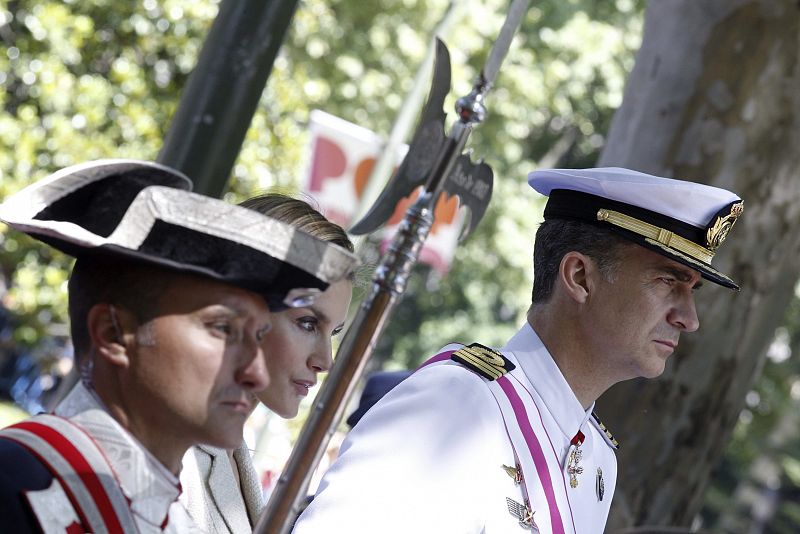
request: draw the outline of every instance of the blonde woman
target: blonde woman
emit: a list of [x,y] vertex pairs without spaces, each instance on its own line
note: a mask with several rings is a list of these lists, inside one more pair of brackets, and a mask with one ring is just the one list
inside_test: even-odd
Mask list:
[[[273,412],[286,419],[297,416],[300,402],[317,382],[319,374],[328,371],[332,364],[332,338],[341,332],[352,296],[353,276],[332,285],[309,306],[289,309],[272,315],[272,328],[264,338],[264,350],[270,381],[268,387],[257,394],[258,399]],[[195,522],[209,533],[251,533],[263,506],[261,485],[244,442],[235,450],[226,450],[202,445],[193,447],[184,457],[181,478],[183,492],[181,499]],[[328,220],[306,202],[282,194],[269,193],[246,200],[241,205],[293,226],[320,239],[336,244],[352,252],[355,248],[342,228]]]

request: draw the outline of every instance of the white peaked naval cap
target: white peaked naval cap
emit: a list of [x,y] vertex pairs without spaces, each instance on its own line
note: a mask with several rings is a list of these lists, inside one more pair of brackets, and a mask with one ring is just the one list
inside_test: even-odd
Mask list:
[[737,285],[728,277],[711,266],[711,260],[743,211],[743,202],[739,196],[727,190],[698,183],[655,176],[623,168],[610,167],[586,169],[544,169],[531,172],[528,177],[530,185],[538,192],[549,197],[544,214],[546,220],[552,218],[575,219],[601,226],[698,271],[704,278],[729,288],[738,289]]

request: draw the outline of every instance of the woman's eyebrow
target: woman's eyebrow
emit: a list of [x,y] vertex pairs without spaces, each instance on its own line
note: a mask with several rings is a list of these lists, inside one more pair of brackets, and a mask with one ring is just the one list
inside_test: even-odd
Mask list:
[[330,322],[330,318],[320,309],[314,305],[311,305],[307,307],[321,322]]

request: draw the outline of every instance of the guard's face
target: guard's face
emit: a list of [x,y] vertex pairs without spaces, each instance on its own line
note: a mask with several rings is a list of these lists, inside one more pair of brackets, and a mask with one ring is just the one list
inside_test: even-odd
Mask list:
[[233,448],[241,444],[243,425],[255,404],[255,393],[265,388],[269,380],[261,350],[261,340],[271,325],[271,316],[264,300],[255,294],[219,282],[187,276],[178,278],[160,298],[160,312],[157,317],[138,327],[126,387],[130,411],[136,414],[131,428],[141,441],[164,440],[187,444],[204,443],[223,448]]
[[297,415],[301,400],[308,395],[309,389],[317,383],[319,373],[328,371],[332,364],[332,338],[342,330],[352,295],[352,283],[344,280],[333,284],[317,298],[313,305],[301,308],[292,308],[280,313],[273,314],[273,327],[266,337],[264,344],[270,378],[270,385],[258,394],[258,398],[272,411],[285,418],[291,418]]
[[700,284],[700,274],[696,271],[640,246],[628,246],[623,249],[620,264],[609,282],[598,275],[594,277],[595,289],[589,298],[591,331],[587,334],[595,339],[595,364],[606,367],[605,372],[616,381],[637,377],[656,377],[663,372],[667,358],[675,351],[682,333],[695,331],[699,326],[694,300],[694,291]]

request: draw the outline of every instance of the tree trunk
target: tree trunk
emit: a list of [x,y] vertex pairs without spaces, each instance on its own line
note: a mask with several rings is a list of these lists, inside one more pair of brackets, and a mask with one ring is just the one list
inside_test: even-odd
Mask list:
[[800,4],[795,0],[654,0],[647,8],[643,42],[627,84],[623,104],[615,116],[600,165],[625,166],[645,172],[703,182],[736,191],[745,201],[745,212],[714,264],[742,285],[739,294],[708,284],[697,294],[700,332],[684,336],[663,377],[653,381],[632,381],[615,386],[598,402],[598,412],[621,441],[618,486],[607,531],[636,525],[689,526],[702,505],[709,474],[729,438],[748,391],[759,374],[769,344],[791,298],[800,270],[800,233],[795,230],[800,219]]

